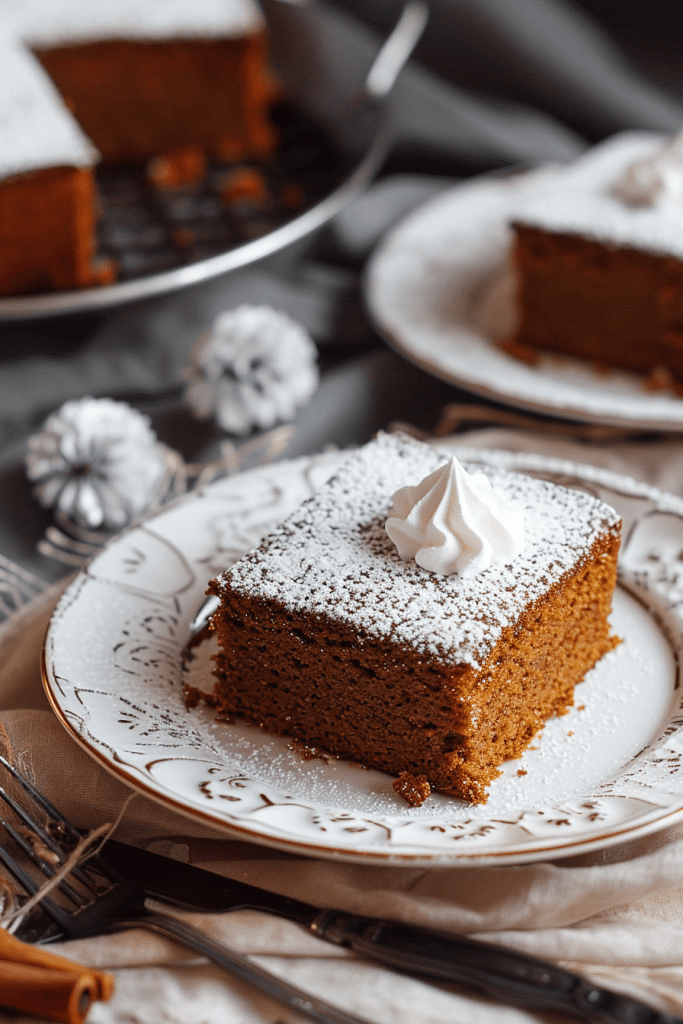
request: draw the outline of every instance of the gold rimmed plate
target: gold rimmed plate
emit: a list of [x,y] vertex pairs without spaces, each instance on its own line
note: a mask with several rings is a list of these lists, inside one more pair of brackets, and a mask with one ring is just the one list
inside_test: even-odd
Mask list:
[[476,807],[436,793],[419,808],[410,809],[393,790],[390,776],[332,757],[305,759],[295,743],[239,721],[219,724],[207,708],[185,708],[183,681],[210,689],[210,647],[201,648],[188,676],[183,669],[182,652],[208,580],[238,558],[331,475],[343,456],[337,453],[275,464],[222,480],[186,496],[115,538],[68,587],[54,614],[44,645],[44,680],[50,703],[74,739],[107,770],[162,804],[232,836],[306,855],[349,861],[452,866],[491,862],[517,863],[584,852],[655,832],[683,816],[683,696],[678,673],[683,639],[683,501],[614,473],[538,456],[476,452],[471,457],[588,490],[615,507],[624,519],[624,538],[612,625],[624,642],[602,659],[577,688],[576,705],[566,716],[549,721],[524,757],[505,766],[502,776],[491,785],[488,804]]

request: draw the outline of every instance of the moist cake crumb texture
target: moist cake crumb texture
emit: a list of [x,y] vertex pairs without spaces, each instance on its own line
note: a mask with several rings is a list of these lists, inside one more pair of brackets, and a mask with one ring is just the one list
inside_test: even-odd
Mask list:
[[511,353],[550,351],[650,375],[650,387],[669,386],[668,376],[683,383],[683,205],[679,203],[635,207],[623,201],[616,188],[625,170],[636,162],[653,158],[666,138],[656,133],[623,132],[605,141],[547,180],[540,191],[520,206],[513,219],[514,237],[511,258],[516,280],[518,323],[505,349]]
[[209,586],[222,600],[214,621],[220,647],[214,701],[223,712],[245,716],[270,732],[291,735],[336,754],[397,775],[424,776],[431,788],[475,802],[485,802],[487,787],[504,761],[520,755],[549,716],[564,713],[573,702],[573,688],[598,659],[616,644],[607,621],[615,579],[620,520],[613,510],[590,495],[486,465],[466,467],[481,471],[524,508],[528,544],[511,565],[488,568],[475,577],[438,576],[400,558],[383,528],[395,490],[417,482],[446,462],[445,454],[402,435],[381,435],[348,457],[333,479],[254,549]]
[[394,781],[392,785],[394,790],[412,807],[417,807],[422,805],[428,798],[431,794],[431,787],[425,775],[416,776],[406,772],[402,772]]

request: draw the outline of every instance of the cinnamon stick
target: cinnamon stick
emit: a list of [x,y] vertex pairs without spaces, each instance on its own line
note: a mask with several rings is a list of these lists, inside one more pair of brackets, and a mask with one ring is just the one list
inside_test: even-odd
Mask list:
[[6,1006],[65,1024],[82,1024],[93,1000],[109,1000],[113,991],[113,978],[109,975],[78,964],[40,947],[23,943],[0,928],[0,1004]]

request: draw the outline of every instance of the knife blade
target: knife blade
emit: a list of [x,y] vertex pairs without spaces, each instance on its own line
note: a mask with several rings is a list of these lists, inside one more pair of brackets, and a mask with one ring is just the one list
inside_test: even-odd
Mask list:
[[285,918],[308,928],[316,936],[399,971],[475,988],[491,998],[513,1005],[534,1009],[559,1011],[608,1024],[683,1024],[682,1018],[659,1012],[634,999],[594,985],[579,976],[553,964],[510,949],[404,923],[321,908],[152,853],[109,840],[101,851],[106,862],[126,880],[134,882],[150,897],[184,909],[218,913],[245,909],[261,911]]

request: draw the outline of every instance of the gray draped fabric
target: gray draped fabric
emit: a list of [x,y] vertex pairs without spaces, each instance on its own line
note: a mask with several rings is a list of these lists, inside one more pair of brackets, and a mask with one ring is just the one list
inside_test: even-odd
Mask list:
[[[204,458],[220,438],[208,428],[195,424],[182,404],[183,372],[191,346],[219,311],[243,302],[267,303],[285,310],[309,327],[320,347],[324,380],[312,403],[300,414],[290,454],[359,442],[393,419],[410,419],[427,428],[436,422],[440,406],[458,393],[386,351],[365,316],[359,287],[364,260],[381,233],[415,205],[466,174],[505,166],[571,159],[593,140],[628,127],[674,131],[683,121],[683,77],[677,82],[669,42],[681,17],[674,3],[655,5],[599,3],[572,6],[564,0],[431,0],[431,21],[410,67],[403,74],[396,90],[397,136],[379,182],[305,248],[182,293],[101,316],[0,326],[0,553],[52,579],[63,570],[34,553],[47,519],[30,500],[21,464],[25,439],[46,414],[68,398],[89,394],[129,399],[152,414],[160,437],[192,459]],[[340,0],[361,36],[370,26],[380,40],[401,10],[398,0]]]

